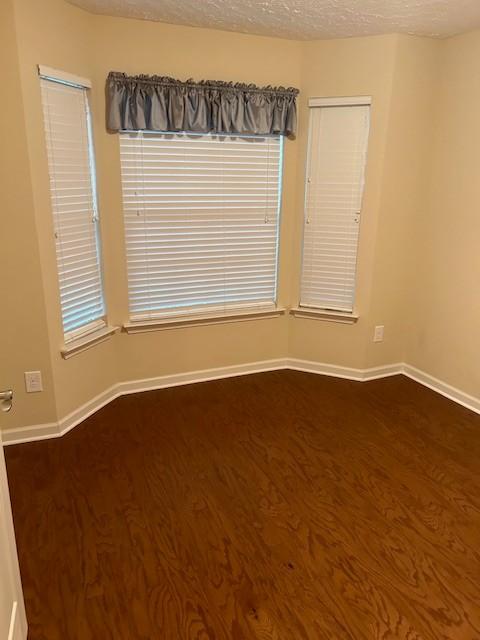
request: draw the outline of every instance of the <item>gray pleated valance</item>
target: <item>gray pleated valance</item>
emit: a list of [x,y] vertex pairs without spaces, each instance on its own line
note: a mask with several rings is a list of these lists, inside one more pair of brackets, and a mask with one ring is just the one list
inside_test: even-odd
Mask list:
[[107,126],[109,130],[183,131],[203,133],[233,133],[245,135],[252,134],[264,135],[275,134],[294,136],[296,129],[296,98],[299,90],[292,88],[258,87],[246,84],[211,81],[195,82],[191,80],[184,82],[167,77],[153,76],[130,76],[112,71],[107,78]]

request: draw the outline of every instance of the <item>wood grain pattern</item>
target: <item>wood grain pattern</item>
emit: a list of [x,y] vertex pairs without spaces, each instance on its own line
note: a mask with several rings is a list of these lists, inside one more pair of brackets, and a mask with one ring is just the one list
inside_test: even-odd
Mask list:
[[362,384],[296,372],[280,371],[121,397],[61,439],[8,447],[6,453],[31,640],[309,640],[330,639],[480,640],[480,417],[401,376]]

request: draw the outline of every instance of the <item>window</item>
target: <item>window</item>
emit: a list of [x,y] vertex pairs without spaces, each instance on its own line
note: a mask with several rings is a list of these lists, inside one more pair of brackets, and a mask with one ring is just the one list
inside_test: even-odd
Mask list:
[[243,309],[273,309],[276,302],[279,223],[283,141],[281,137],[236,136],[174,133],[125,133],[120,134],[120,143],[129,289],[129,302],[132,321],[183,315],[226,314]]
[[40,67],[41,87],[48,158],[61,308],[65,341],[68,342],[106,326],[101,266],[97,201],[95,179],[95,168],[90,114],[88,100],[88,81]]
[[307,176],[305,194],[305,216],[300,306],[352,313],[354,303],[357,253],[369,127],[370,98],[364,99],[345,99],[336,104],[329,100],[311,100],[310,105],[309,147],[307,162]]

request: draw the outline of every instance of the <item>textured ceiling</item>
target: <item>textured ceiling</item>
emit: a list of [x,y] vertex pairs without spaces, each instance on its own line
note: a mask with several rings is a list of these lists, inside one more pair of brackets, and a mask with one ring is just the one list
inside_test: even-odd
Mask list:
[[369,35],[397,32],[439,37],[451,35],[480,27],[480,0],[67,0],[71,3],[95,13],[137,18],[164,22],[304,40]]

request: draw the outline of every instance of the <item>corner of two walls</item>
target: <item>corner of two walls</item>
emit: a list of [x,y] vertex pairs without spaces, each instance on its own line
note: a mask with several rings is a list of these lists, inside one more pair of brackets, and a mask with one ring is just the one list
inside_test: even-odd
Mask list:
[[[53,395],[54,405],[46,421],[40,414],[35,419],[17,426],[47,422],[56,422],[85,402],[115,382],[115,369],[113,345],[106,343],[89,352],[86,358],[66,361],[61,358],[60,349],[63,342],[51,208],[47,157],[45,144],[42,107],[37,65],[42,64],[66,70],[82,76],[90,77],[94,58],[92,30],[93,16],[77,9],[59,0],[46,0],[39,3],[32,0],[13,0],[15,12],[15,24],[20,77],[28,152],[28,163],[33,199],[33,214],[27,230],[36,230],[39,253],[39,267],[36,273],[36,286],[43,292],[44,306],[43,316],[37,321],[46,323],[48,334],[40,343],[49,345],[49,365],[38,362],[31,350],[32,334],[27,335],[23,349],[32,369],[41,369],[44,375],[48,370],[52,371],[44,380],[44,392],[35,396]],[[18,313],[23,317],[29,317],[28,301],[26,299]],[[20,401],[12,414],[17,416],[16,421],[23,420]]]
[[[313,42],[299,42],[94,15],[58,0],[14,0],[22,87],[34,204],[50,349],[51,382],[50,397],[55,396],[55,415],[48,420],[60,419],[115,383],[197,370],[289,357],[361,369],[403,361],[410,327],[411,285],[420,251],[415,223],[424,216],[428,200],[425,175],[429,168],[433,102],[440,42],[398,35]],[[121,334],[65,362],[60,356],[61,330],[40,94],[36,65],[40,63],[89,77],[93,80],[93,107],[107,302],[110,323],[121,325],[128,316],[122,213],[118,136],[106,133],[104,115],[104,81],[109,70],[163,74],[181,78],[196,77],[299,86],[301,90],[298,140],[286,142],[280,261],[280,305],[289,306],[298,302],[304,171],[308,116],[307,99],[313,96],[371,95],[373,99],[371,132],[358,263],[357,305],[360,318],[356,325],[341,325],[285,316],[277,319],[163,331],[134,335]],[[374,324],[385,324],[385,342],[373,345],[372,339]]]
[[406,359],[410,364],[438,379],[476,398],[480,397],[480,297],[479,293],[480,271],[480,252],[478,248],[480,235],[480,182],[479,177],[480,119],[479,115],[480,95],[478,64],[480,57],[480,30],[443,40],[441,48],[439,78],[433,124],[434,130],[430,173],[428,177],[428,205],[425,216],[419,217],[415,230],[418,250],[415,273],[411,276],[411,317]]
[[[123,246],[123,226],[118,137],[105,131],[104,85],[108,70],[119,70],[134,73],[161,73],[182,78],[193,77],[298,86],[300,78],[300,43],[276,39],[93,15],[60,0],[13,0],[15,10],[16,52],[20,77],[28,152],[29,179],[24,182],[32,187],[33,201],[28,229],[38,243],[39,263],[36,274],[37,293],[43,294],[41,319],[47,331],[38,344],[45,346],[45,358],[41,362],[30,350],[31,331],[25,338],[23,349],[27,369],[42,369],[45,377],[45,392],[34,397],[50,397],[52,401],[47,412],[35,412],[27,417],[21,410],[15,411],[16,419],[5,428],[14,428],[42,422],[56,422],[117,383],[178,373],[285,358],[287,354],[288,319],[284,316],[276,319],[163,331],[128,336],[122,333],[66,361],[61,358],[62,333],[57,281],[47,159],[44,140],[43,119],[37,65],[43,64],[89,78],[93,80],[92,103],[97,165],[106,297],[110,324],[121,326],[128,317],[126,267]],[[289,142],[285,151],[285,184],[281,235],[279,303],[285,307],[289,302],[290,239],[294,216],[296,181],[296,142]],[[18,310],[20,317],[28,317],[29,311],[25,300]]]
[[[366,173],[366,185],[363,202],[357,270],[356,308],[359,318],[357,323],[349,325],[297,318],[291,319],[289,353],[291,357],[340,366],[361,369],[366,368],[366,344],[369,339],[374,321],[371,311],[372,275],[376,268],[375,255],[377,230],[381,211],[382,179],[385,150],[388,132],[392,77],[395,68],[397,35],[305,42],[303,48],[300,114],[301,122],[298,164],[300,173],[297,188],[298,212],[303,211],[302,203],[307,139],[308,99],[312,97],[372,96],[371,124]],[[301,240],[303,220],[300,212],[296,218],[296,256],[294,262],[295,282],[299,283],[299,272],[301,260]],[[298,285],[295,294],[298,300]]]
[[[414,323],[414,289],[422,249],[418,228],[429,215],[429,189],[438,83],[442,41],[399,34],[396,38],[396,46],[381,186],[380,208],[375,245],[372,249],[374,260],[371,289],[370,312],[372,320],[366,343],[366,367],[407,362],[407,346]],[[374,324],[385,325],[385,339],[383,343],[372,343]]]

